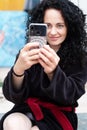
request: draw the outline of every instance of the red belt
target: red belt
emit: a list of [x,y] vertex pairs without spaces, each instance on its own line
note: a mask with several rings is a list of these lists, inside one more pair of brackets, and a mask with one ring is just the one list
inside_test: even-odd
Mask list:
[[58,107],[58,106],[51,103],[42,101],[37,98],[28,98],[26,101],[27,105],[28,104],[32,111],[36,119],[36,120],[40,120],[44,118],[44,116],[41,110],[40,106],[41,106],[50,110],[53,114],[62,127],[63,129],[64,130],[73,130],[73,128],[70,122],[63,112],[61,111],[68,111],[68,112],[72,111],[72,107]]

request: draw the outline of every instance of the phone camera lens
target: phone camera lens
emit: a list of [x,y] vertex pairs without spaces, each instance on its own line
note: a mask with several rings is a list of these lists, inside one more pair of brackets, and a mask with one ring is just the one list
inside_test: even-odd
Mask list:
[[40,31],[38,31],[36,33],[38,37],[40,35]]

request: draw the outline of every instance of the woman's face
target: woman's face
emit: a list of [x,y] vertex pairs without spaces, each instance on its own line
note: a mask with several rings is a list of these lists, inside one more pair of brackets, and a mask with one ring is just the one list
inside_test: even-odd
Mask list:
[[48,27],[47,30],[47,40],[48,42],[51,47],[52,48],[56,51],[59,50],[60,47],[62,43],[66,38],[67,34],[67,28],[63,17],[62,16],[61,11],[54,9],[47,9],[45,12],[44,19],[44,23],[46,23]]

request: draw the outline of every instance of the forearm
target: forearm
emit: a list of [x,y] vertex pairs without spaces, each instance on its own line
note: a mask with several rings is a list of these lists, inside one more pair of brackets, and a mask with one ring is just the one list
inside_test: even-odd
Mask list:
[[15,82],[14,84],[13,79],[13,75],[12,68],[7,75],[3,83],[3,93],[6,99],[14,103],[19,103],[25,100],[28,95],[27,94],[28,90],[26,90],[26,94],[25,95],[25,90],[27,87],[26,88],[27,83],[26,85],[27,79],[26,73],[23,80],[20,85],[20,87],[18,86],[18,89],[16,85],[18,85],[18,84],[16,80],[14,80]]
[[20,90],[23,82],[24,76],[24,72],[19,69],[18,69],[14,66],[12,74],[12,78],[15,89],[19,90],[19,88]]

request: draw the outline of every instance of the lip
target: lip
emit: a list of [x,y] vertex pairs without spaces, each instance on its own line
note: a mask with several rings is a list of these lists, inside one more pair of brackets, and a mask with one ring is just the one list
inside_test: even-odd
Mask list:
[[57,41],[58,39],[58,37],[50,37],[51,41]]

